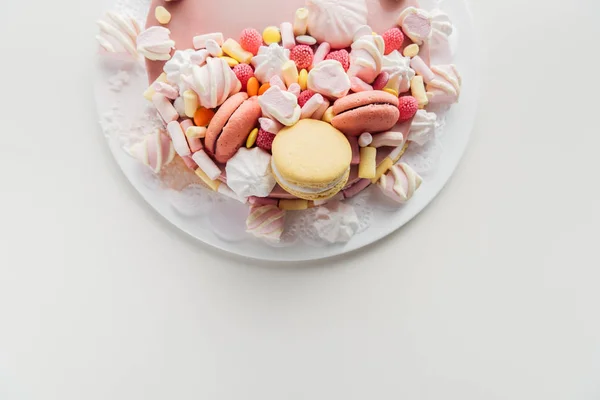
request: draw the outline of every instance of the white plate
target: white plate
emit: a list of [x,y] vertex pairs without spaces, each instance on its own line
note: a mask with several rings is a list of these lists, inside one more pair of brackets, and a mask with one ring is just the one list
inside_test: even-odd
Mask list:
[[[380,239],[400,228],[427,206],[440,191],[453,173],[466,148],[476,113],[479,80],[475,34],[471,14],[465,0],[443,1],[441,8],[451,16],[457,30],[452,36],[456,50],[455,61],[463,77],[463,86],[460,103],[454,106],[447,114],[444,133],[440,140],[444,148],[435,171],[428,174],[423,184],[413,199],[401,208],[393,210],[378,207],[373,210],[370,227],[356,235],[346,244],[317,247],[300,241],[291,247],[274,248],[243,232],[247,206],[232,201],[216,202],[210,211],[193,218],[176,211],[172,204],[172,194],[153,185],[138,163],[126,154],[118,140],[111,136],[109,129],[105,131],[112,154],[127,178],[146,201],[169,222],[200,241],[225,251],[245,257],[276,261],[294,261],[319,259],[338,255],[359,249]],[[113,90],[106,84],[110,76],[114,76],[114,71],[110,72],[99,61],[95,84],[95,92],[99,116],[107,115],[117,105],[124,115],[139,115],[146,103],[140,96],[147,86],[145,74],[141,70],[136,74],[129,74],[129,83],[120,91]],[[433,2],[422,1],[425,8]]]

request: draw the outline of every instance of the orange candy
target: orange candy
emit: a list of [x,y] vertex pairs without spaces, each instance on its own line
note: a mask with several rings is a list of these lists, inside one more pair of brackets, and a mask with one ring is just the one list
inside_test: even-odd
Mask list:
[[208,126],[213,117],[214,117],[215,113],[213,110],[202,107],[201,107],[195,112],[194,117],[194,124],[197,126],[204,127]]
[[258,95],[262,95],[263,94],[270,88],[270,84],[268,83],[264,83],[260,88],[258,92]]
[[252,77],[248,80],[247,85],[247,92],[249,97],[252,97],[258,95],[259,89],[259,82],[257,78],[256,77]]

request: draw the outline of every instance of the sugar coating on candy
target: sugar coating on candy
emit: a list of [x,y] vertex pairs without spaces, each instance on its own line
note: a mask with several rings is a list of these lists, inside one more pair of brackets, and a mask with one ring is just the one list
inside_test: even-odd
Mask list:
[[389,75],[388,73],[384,71],[379,74],[375,80],[372,85],[374,90],[383,90],[387,84],[389,80]]
[[400,50],[401,47],[404,41],[404,35],[399,28],[391,28],[382,35],[384,40],[385,46],[384,54],[386,55],[390,54],[393,50]]
[[261,128],[262,129],[259,129],[256,141],[256,145],[260,148],[266,151],[270,152],[272,148],[272,144],[274,140],[276,135],[272,133],[270,133],[266,131]]
[[310,90],[303,90],[298,98],[298,105],[301,107],[303,107],[310,98],[312,98],[316,93]]
[[399,104],[398,109],[399,107],[400,114],[398,122],[403,122],[408,120],[412,118],[417,112],[419,108],[418,101],[414,97],[410,96],[404,96],[399,98]]
[[334,51],[330,53],[326,56],[325,60],[335,60],[341,63],[345,71],[349,71],[348,70],[350,66],[350,61],[349,54],[346,49],[342,49],[340,50]]
[[310,68],[313,62],[314,53],[311,47],[307,45],[297,45],[291,50],[290,55],[290,59],[294,61],[299,70],[306,69]]
[[233,67],[233,71],[236,76],[242,85],[242,91],[247,91],[247,84],[250,78],[254,77],[254,69],[248,64],[242,63]]
[[250,52],[254,55],[257,55],[259,49],[263,42],[261,33],[252,28],[248,28],[243,30],[240,36],[240,44],[243,49]]

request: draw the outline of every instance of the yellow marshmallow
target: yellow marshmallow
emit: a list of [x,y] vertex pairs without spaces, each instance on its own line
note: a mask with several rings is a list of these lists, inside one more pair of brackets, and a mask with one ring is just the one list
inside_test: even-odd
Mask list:
[[307,88],[308,72],[306,69],[302,69],[299,74],[298,81],[299,84],[301,88],[301,90],[306,90]]
[[296,11],[295,15],[294,24],[293,22],[294,34],[295,36],[299,36],[306,35],[307,32],[309,12],[307,8],[300,8]]
[[158,6],[155,10],[155,16],[158,22],[163,25],[168,24],[171,20],[171,14],[166,8],[162,6]]
[[377,149],[371,146],[367,147],[360,148],[359,178],[364,179],[371,179],[375,178],[376,174],[376,159]]
[[420,50],[419,46],[416,44],[411,44],[404,49],[403,55],[406,57],[410,57],[410,58],[414,57],[418,55]]
[[322,121],[326,122],[331,124],[332,120],[335,116],[334,112],[333,111],[333,106],[332,106],[327,109],[322,118]]
[[306,210],[308,208],[309,204],[308,200],[297,199],[293,200],[287,200],[283,199],[279,201],[279,208],[283,210],[298,211],[302,210]]
[[282,69],[282,75],[285,83],[287,87],[294,83],[298,83],[299,75],[297,67],[293,60],[289,60],[283,64]]
[[234,59],[241,63],[250,63],[253,56],[253,54],[249,52],[244,50],[238,42],[233,39],[229,38],[223,43],[222,47],[222,51],[229,56]]
[[257,139],[258,132],[259,130],[258,128],[254,128],[251,132],[247,139],[246,144],[246,148],[248,148],[249,149],[253,147]]
[[379,166],[377,166],[375,177],[370,181],[374,184],[380,179],[382,175],[388,171],[394,164],[394,162],[389,158],[385,158]]
[[424,81],[422,76],[417,75],[412,79],[410,84],[412,96],[418,101],[418,105],[421,110],[428,105],[429,101],[424,85]]
[[206,136],[207,128],[205,127],[191,126],[192,127],[188,127],[185,133],[187,138],[192,139],[200,139],[205,137]]
[[268,45],[272,44],[273,43],[279,43],[281,40],[281,34],[279,28],[275,26],[270,26],[266,28],[265,28],[262,35],[263,39],[264,42]]
[[236,60],[230,57],[224,56],[219,57],[223,59],[224,59],[230,67],[233,67],[239,64],[240,63]]
[[199,100],[197,95],[194,91],[187,89],[183,94],[185,113],[188,118],[193,118],[199,106]]
[[197,168],[195,172],[198,177],[211,189],[214,191],[217,191],[219,186],[220,186],[221,182],[217,180],[213,180],[208,177],[204,171],[200,168]]

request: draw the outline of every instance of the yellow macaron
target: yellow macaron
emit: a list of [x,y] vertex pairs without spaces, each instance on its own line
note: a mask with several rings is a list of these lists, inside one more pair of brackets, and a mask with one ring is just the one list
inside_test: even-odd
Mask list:
[[302,199],[311,200],[324,200],[335,196],[346,184],[349,176],[352,151],[347,138],[338,130],[328,123],[310,119],[305,119],[292,126],[283,129],[276,135],[272,147],[272,157],[271,166],[275,177],[280,186],[289,193]]

